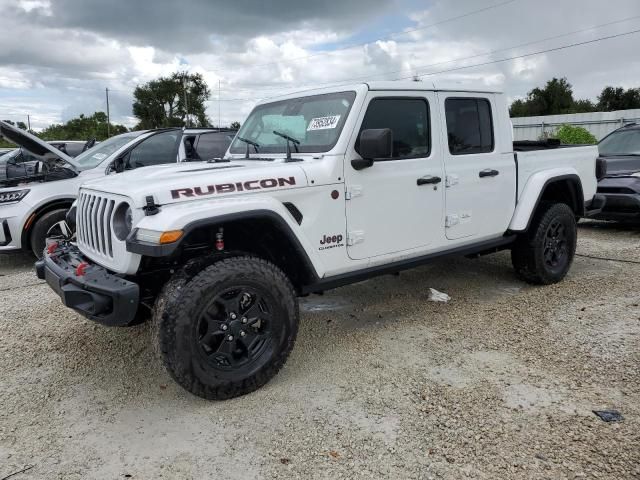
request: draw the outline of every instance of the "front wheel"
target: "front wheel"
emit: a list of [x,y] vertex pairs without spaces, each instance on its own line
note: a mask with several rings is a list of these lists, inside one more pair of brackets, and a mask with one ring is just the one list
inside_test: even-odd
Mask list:
[[249,393],[266,384],[282,367],[293,347],[298,328],[299,314],[297,300],[292,286],[285,274],[272,263],[253,257],[234,257],[218,261],[193,276],[179,274],[165,285],[158,299],[153,318],[158,352],[169,373],[182,387],[196,395],[209,399],[222,400]]
[[34,255],[38,258],[42,258],[44,249],[46,246],[46,239],[53,237],[65,237],[70,234],[70,230],[65,221],[67,209],[57,209],[46,213],[39,218],[35,223],[30,234],[30,246]]
[[577,239],[577,227],[574,213],[568,205],[560,203],[556,204],[543,203],[539,206],[533,218],[528,230],[519,237],[511,251],[512,263],[519,277],[529,283],[546,285],[559,282],[565,277],[572,263],[575,254]]

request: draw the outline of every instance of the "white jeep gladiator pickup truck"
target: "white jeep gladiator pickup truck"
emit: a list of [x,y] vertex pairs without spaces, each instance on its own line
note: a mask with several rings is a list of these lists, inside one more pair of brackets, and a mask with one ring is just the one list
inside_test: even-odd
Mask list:
[[447,255],[478,255],[510,248],[513,264],[521,279],[538,285],[561,281],[571,266],[576,246],[576,219],[602,208],[602,198],[596,195],[596,146],[570,147],[534,142],[514,144],[505,96],[494,91],[450,89],[424,83],[385,82],[311,91],[277,98],[257,105],[236,136],[224,158],[204,164],[182,164],[151,167],[89,182],[80,189],[75,215],[76,239],[51,241],[36,269],[68,306],[92,320],[111,326],[125,326],[144,318],[144,310],[152,309],[158,351],[171,376],[186,389],[208,399],[223,399],[245,394],[262,386],[280,370],[293,347],[299,320],[297,297],[420,265]]

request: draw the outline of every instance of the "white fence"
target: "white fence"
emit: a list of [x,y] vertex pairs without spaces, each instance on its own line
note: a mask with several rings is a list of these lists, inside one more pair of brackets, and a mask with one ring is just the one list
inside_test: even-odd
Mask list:
[[553,132],[559,127],[564,124],[569,124],[586,128],[599,140],[614,130],[626,124],[635,122],[640,123],[640,109],[632,109],[607,112],[598,112],[574,114],[541,116],[512,118],[514,136],[514,140],[536,140],[545,135]]

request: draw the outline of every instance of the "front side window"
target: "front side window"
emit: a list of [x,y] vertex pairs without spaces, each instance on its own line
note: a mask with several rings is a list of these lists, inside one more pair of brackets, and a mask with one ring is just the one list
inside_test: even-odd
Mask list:
[[111,155],[130,142],[139,136],[143,132],[132,132],[112,137],[102,142],[96,144],[91,148],[81,153],[74,159],[81,169],[88,169],[96,167],[104,161]]
[[358,152],[360,134],[363,130],[388,128],[392,130],[393,146],[392,159],[413,158],[425,157],[429,155],[430,149],[429,114],[428,104],[425,99],[411,98],[376,98],[370,102],[361,126],[355,147]]
[[273,132],[282,133],[299,141],[298,150],[303,153],[315,153],[326,152],[332,149],[337,142],[356,95],[353,91],[343,92],[303,97],[274,102],[257,106],[245,121],[231,147],[230,152],[236,154],[245,152],[246,146],[239,138],[247,139],[257,144],[258,153],[284,153],[286,149],[286,140]]
[[494,140],[491,109],[489,101],[483,98],[448,98],[445,102],[445,108],[449,149],[450,153],[454,155],[485,153],[493,151],[494,147]]
[[178,139],[183,134],[179,129],[156,134],[144,140],[138,145],[131,150],[127,164],[127,168],[132,169],[149,166],[171,163],[175,163],[177,158]]

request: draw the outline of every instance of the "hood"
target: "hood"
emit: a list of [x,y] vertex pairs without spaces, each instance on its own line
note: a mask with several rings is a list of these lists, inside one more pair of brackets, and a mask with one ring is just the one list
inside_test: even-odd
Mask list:
[[640,172],[640,155],[613,155],[609,156],[602,156],[600,157],[606,161],[607,170],[606,171],[606,177],[628,176],[634,173]]
[[299,164],[279,161],[237,161],[215,163],[201,162],[189,162],[141,168],[120,174],[115,174],[87,182],[82,186],[90,189],[130,197],[136,206],[141,207],[145,205],[147,196],[153,196],[156,203],[160,205],[203,199],[255,193],[266,193],[284,189],[307,187],[306,174]]
[[12,142],[39,156],[45,156],[49,154],[58,158],[69,164],[76,172],[79,171],[78,166],[74,160],[69,156],[36,136],[24,130],[18,128],[3,121],[0,121],[0,135]]

